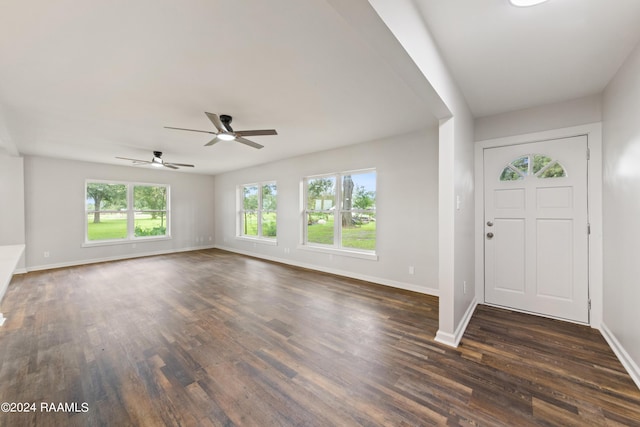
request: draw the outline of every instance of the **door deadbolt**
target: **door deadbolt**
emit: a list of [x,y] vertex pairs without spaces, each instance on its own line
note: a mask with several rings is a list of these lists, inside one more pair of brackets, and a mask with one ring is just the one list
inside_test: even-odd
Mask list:
[[494,233],[490,232],[489,231],[486,235],[488,239],[490,239],[494,237]]
[[490,227],[491,227],[495,224],[491,221],[487,221],[486,225]]

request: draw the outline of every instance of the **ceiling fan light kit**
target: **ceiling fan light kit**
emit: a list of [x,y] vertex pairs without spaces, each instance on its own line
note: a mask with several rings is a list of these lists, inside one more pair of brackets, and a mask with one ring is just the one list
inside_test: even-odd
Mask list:
[[217,135],[217,139],[218,138],[224,141],[232,141],[236,139],[235,135],[228,133],[221,133]]

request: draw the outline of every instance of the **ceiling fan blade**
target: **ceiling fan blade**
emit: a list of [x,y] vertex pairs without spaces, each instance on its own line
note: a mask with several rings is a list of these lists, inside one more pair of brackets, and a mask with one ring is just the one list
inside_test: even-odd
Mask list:
[[254,130],[236,131],[235,133],[240,136],[254,136],[273,135],[277,135],[277,131],[274,129],[269,129],[265,130]]
[[174,166],[171,164],[166,163],[162,163],[162,166],[172,169],[179,169],[178,167]]
[[211,113],[205,112],[205,113],[209,119],[214,125],[219,132],[225,132],[227,131],[223,125],[218,115]]
[[136,163],[151,163],[150,161],[135,159],[131,158],[119,157],[116,156],[115,158],[120,159],[132,161]]
[[239,136],[236,136],[235,141],[239,142],[257,149],[259,149],[263,148],[263,146],[259,144]]
[[210,146],[220,141],[217,136],[217,134],[213,139],[206,144],[204,145],[206,146]]
[[163,127],[167,129],[179,130],[196,132],[214,134],[216,134],[216,132],[200,130],[191,129],[174,127],[165,127],[167,126]]
[[191,164],[175,163],[171,162],[169,163],[165,162],[164,165],[167,166],[171,166],[188,167],[193,167],[195,166]]

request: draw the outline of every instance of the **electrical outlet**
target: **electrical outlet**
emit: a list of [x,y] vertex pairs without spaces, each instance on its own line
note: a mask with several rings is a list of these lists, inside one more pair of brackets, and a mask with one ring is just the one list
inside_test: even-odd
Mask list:
[[463,293],[466,294],[467,292],[467,286],[466,281],[463,281]]
[[409,274],[412,275],[416,272],[415,271],[414,266],[409,266]]
[[50,256],[50,252],[48,251],[44,251],[44,258],[49,258]]

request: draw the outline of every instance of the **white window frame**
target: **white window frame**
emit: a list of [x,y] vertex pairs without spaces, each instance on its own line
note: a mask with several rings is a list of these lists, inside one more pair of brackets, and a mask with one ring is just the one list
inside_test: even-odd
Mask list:
[[[169,184],[133,182],[93,179],[86,179],[84,186],[84,240],[83,247],[125,244],[135,242],[143,242],[165,240],[171,240],[171,188]],[[89,240],[88,235],[88,218],[90,214],[94,212],[87,209],[87,186],[92,183],[116,185],[124,185],[127,190],[127,207],[126,211],[127,217],[127,237],[119,239],[93,240]],[[155,236],[135,236],[135,212],[149,212],[134,209],[134,187],[143,186],[162,187],[166,188],[166,208],[165,212],[166,224],[166,231],[165,235]],[[99,212],[112,213],[117,211],[101,211]]]
[[[236,238],[243,240],[249,240],[266,244],[277,245],[277,231],[278,213],[277,209],[278,203],[278,186],[275,180],[263,181],[246,184],[237,185],[237,227]],[[244,187],[258,187],[258,206],[256,210],[249,210],[245,211],[244,206]],[[263,236],[263,230],[262,217],[264,213],[269,213],[272,212],[276,214],[276,237]],[[267,185],[274,185],[276,190],[276,210],[266,210],[263,206],[263,188]],[[257,217],[257,235],[247,235],[243,233],[244,219],[245,212],[254,212]]]
[[[377,224],[376,227],[376,249],[372,250],[344,247],[342,245],[342,216],[343,212],[348,212],[364,214],[372,212],[376,213],[376,208],[367,210],[359,209],[344,210],[342,204],[342,182],[344,176],[371,173],[376,173],[376,194],[378,185],[378,175],[375,168],[364,169],[339,172],[304,177],[301,183],[301,225],[302,233],[301,243],[298,247],[299,249],[348,256],[365,259],[374,260],[378,260],[377,251]],[[308,194],[308,184],[309,180],[318,179],[322,178],[333,178],[335,181],[335,202],[333,208],[326,210],[311,210],[307,208]],[[331,213],[334,217],[334,224],[333,245],[310,242],[308,240],[308,216],[310,212],[313,213]]]

